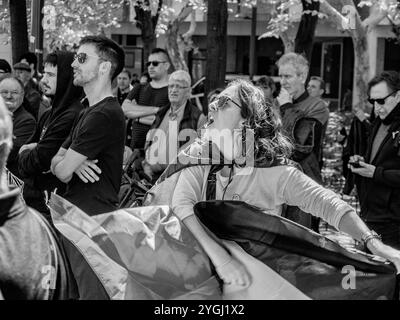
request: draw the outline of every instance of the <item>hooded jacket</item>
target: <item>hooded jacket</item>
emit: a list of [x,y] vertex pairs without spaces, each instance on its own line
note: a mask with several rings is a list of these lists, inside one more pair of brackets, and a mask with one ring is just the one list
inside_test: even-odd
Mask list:
[[83,96],[83,89],[73,85],[73,70],[71,66],[73,59],[73,53],[59,51],[57,54],[57,87],[51,108],[43,114],[39,121],[34,134],[28,143],[37,143],[37,146],[31,150],[26,150],[19,155],[19,166],[20,174],[24,179],[25,184],[24,189],[24,197],[27,203],[32,207],[43,213],[49,212],[45,203],[45,191],[52,192],[56,187],[59,192],[63,192],[66,185],[59,181],[50,171],[51,160],[55,155],[70,133],[74,122],[84,106],[79,102]]

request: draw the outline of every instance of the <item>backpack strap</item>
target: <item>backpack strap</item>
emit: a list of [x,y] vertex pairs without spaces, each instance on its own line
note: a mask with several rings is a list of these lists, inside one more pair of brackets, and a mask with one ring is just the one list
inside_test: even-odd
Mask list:
[[206,193],[206,199],[207,201],[212,200],[216,200],[216,173],[223,169],[223,165],[213,165],[211,168],[207,178]]

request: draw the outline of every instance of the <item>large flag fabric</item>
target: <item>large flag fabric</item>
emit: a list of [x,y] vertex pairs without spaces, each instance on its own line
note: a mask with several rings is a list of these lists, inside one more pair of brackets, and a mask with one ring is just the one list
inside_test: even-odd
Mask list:
[[[52,194],[50,205],[54,225],[62,235],[68,239],[81,255],[70,255],[72,269],[77,277],[85,273],[78,269],[90,267],[111,300],[155,300],[161,299],[232,300],[245,299],[280,300],[308,300],[307,296],[273,270],[245,252],[235,243],[226,240],[223,244],[235,258],[241,261],[252,275],[254,280],[250,286],[245,288],[234,285],[221,285],[213,272],[208,258],[192,235],[170,211],[166,206],[155,206],[117,210],[117,211],[90,217],[81,210],[58,195]],[[86,283],[85,288],[97,288],[93,283]],[[101,295],[94,293],[89,296],[103,299]],[[77,283],[82,285],[82,278]]]
[[[195,206],[196,214],[205,226],[221,239],[221,243],[234,257],[242,262],[252,278],[252,284],[246,288],[230,285],[223,286],[222,290],[207,257],[191,234],[170,211],[168,207],[157,206],[127,209],[91,217],[59,196],[53,195],[50,204],[54,225],[76,247],[102,284],[110,299],[166,300],[171,299],[235,299],[281,300],[332,299],[390,299],[394,297],[396,273],[393,265],[366,254],[350,252],[328,239],[282,217],[270,215],[241,202],[201,202]],[[79,260],[70,263],[79,265]]]
[[[89,216],[81,210],[58,195],[53,194],[51,199],[50,206],[53,222],[55,226],[79,251],[102,284],[110,299],[120,300],[147,299],[155,300],[162,299],[221,299],[221,292],[219,282],[212,273],[209,260],[192,235],[170,212],[169,208],[160,206],[126,209],[122,209],[111,213]],[[80,266],[80,261],[70,261],[71,265]]]

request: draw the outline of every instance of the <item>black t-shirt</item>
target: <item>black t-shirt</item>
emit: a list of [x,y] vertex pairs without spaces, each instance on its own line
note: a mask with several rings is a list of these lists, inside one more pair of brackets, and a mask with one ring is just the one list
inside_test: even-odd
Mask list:
[[95,105],[89,107],[82,112],[73,127],[71,135],[63,144],[63,148],[67,149],[69,148],[85,156],[90,160],[98,160],[97,164],[102,171],[97,182],[93,183],[84,183],[75,173],[67,186],[67,190],[64,197],[90,215],[94,215],[112,211],[116,209],[118,205],[118,195],[121,182],[125,135],[125,120],[123,112],[116,98],[114,97],[108,97]]
[[[149,84],[142,85],[140,84],[135,86],[128,95],[127,99],[132,100],[136,100],[137,104],[145,106],[151,106],[160,107],[165,105],[169,103],[168,94],[168,86],[160,88],[154,88]],[[136,121],[131,122],[132,130],[132,140],[131,145],[132,149],[143,149],[145,144],[147,132],[150,130],[150,126],[142,124]]]

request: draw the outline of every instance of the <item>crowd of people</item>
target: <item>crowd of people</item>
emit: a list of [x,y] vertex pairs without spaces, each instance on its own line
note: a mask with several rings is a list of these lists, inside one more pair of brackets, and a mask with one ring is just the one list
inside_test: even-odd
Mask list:
[[[217,277],[224,283],[247,287],[254,280],[244,265],[238,260],[199,222],[194,213],[196,203],[207,200],[226,200],[241,201],[277,216],[283,216],[317,232],[320,218],[364,244],[368,251],[391,261],[400,272],[400,226],[399,203],[400,177],[400,75],[395,72],[384,72],[369,82],[369,99],[377,118],[363,128],[368,140],[364,149],[351,150],[349,168],[356,178],[361,207],[361,217],[335,193],[324,188],[321,177],[323,141],[329,118],[329,103],[323,100],[325,85],[322,78],[309,75],[309,62],[301,55],[289,52],[278,60],[280,91],[270,77],[263,77],[255,83],[239,79],[210,94],[207,115],[190,101],[192,80],[188,72],[180,70],[170,73],[171,65],[167,51],[157,48],[152,51],[146,64],[148,74],[134,76],[124,67],[125,53],[119,45],[104,36],[88,36],[82,39],[76,53],[61,51],[51,53],[45,57],[43,75],[39,82],[35,80],[37,60],[31,54],[23,55],[13,68],[4,60],[0,61],[0,295],[5,299],[93,299],[107,296],[89,264],[76,257],[83,255],[72,242],[55,228],[49,206],[50,195],[55,192],[91,217],[117,210],[124,162],[129,157],[136,176],[158,187],[176,166],[180,166],[179,175],[164,202],[191,232],[215,267]],[[7,171],[23,182],[23,190],[7,183]],[[211,160],[200,164],[186,164],[191,157]],[[204,151],[204,145],[216,146],[217,155]]]

